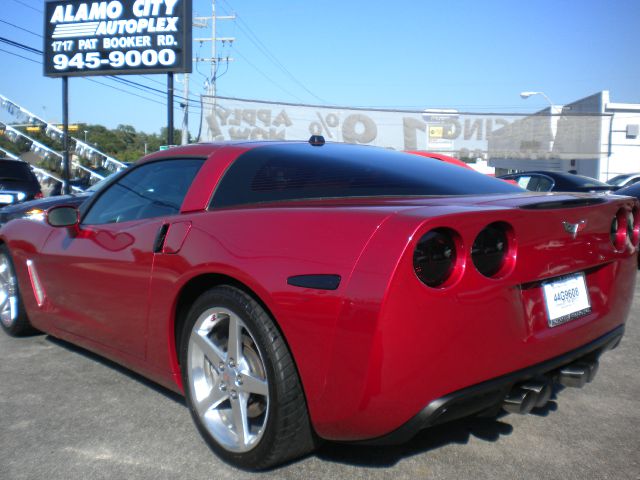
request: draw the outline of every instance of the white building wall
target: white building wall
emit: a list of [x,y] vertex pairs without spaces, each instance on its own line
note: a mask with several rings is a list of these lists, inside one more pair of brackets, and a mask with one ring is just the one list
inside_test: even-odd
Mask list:
[[631,104],[609,103],[605,107],[605,113],[612,114],[612,121],[609,129],[604,136],[603,149],[604,154],[600,166],[600,179],[607,180],[619,174],[640,172],[640,104]]
[[[489,142],[489,165],[497,168],[502,172],[506,169],[522,171],[531,170],[573,171],[579,174],[597,178],[604,181],[618,174],[640,172],[640,131],[640,104],[611,103],[609,91],[603,91],[563,106],[562,114],[547,117],[554,135],[552,140],[549,154],[543,158],[533,155],[529,158],[491,158],[492,150],[507,150],[501,143],[505,143],[515,150],[525,136],[523,129],[515,125],[502,137]],[[549,115],[549,108],[514,123],[523,125],[541,115]]]

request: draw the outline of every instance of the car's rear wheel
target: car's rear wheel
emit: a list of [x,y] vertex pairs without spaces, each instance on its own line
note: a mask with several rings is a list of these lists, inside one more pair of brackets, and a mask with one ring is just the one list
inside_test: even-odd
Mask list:
[[292,357],[280,332],[267,312],[249,294],[230,286],[220,286],[206,292],[193,304],[183,329],[180,353],[183,382],[187,402],[198,429],[209,444],[224,460],[238,467],[249,469],[264,469],[302,455],[311,450],[314,444],[304,396]]
[[0,325],[4,331],[13,336],[24,336],[35,332],[28,319],[21,298],[14,266],[9,251],[5,245],[0,245]]

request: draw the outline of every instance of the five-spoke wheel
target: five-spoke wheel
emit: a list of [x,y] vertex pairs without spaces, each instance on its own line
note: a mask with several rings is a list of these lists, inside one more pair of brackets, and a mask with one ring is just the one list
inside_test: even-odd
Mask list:
[[280,332],[270,316],[258,302],[246,292],[230,286],[218,286],[202,294],[193,305],[182,330],[180,353],[184,390],[190,410],[198,428],[211,447],[225,460],[241,468],[262,469],[305,454],[314,447],[314,439],[310,425],[304,396],[293,360]]
[[5,245],[0,245],[0,325],[4,331],[13,336],[19,336],[29,334],[35,331],[30,324],[26,316],[20,295],[14,267],[9,251]]
[[192,332],[189,344],[188,360],[191,394],[201,420],[217,441],[228,450],[236,452],[245,452],[253,448],[263,435],[269,411],[269,394],[264,362],[261,356],[255,340],[238,315],[225,308],[212,308],[203,312],[197,320]]

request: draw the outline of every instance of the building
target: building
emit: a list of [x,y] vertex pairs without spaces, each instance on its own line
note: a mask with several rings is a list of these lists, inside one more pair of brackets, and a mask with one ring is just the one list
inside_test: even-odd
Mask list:
[[495,131],[488,140],[488,165],[495,167],[498,175],[516,171],[539,170],[565,171],[593,177],[605,181],[619,174],[640,172],[640,104],[611,103],[608,91],[603,91],[563,106],[552,106],[537,113],[517,120]]

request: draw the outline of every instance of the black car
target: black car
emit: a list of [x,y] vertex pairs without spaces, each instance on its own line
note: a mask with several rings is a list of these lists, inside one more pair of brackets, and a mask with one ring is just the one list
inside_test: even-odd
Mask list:
[[604,192],[616,190],[618,187],[602,182],[593,178],[565,172],[543,171],[529,171],[499,176],[498,178],[515,181],[521,187],[531,191],[542,192],[550,191],[575,192]]
[[42,197],[42,192],[41,187],[35,174],[28,163],[23,161],[6,158],[0,158],[0,206],[31,200]]
[[640,183],[635,183],[622,188],[621,188],[614,193],[617,195],[623,195],[632,196],[638,198],[640,201]]

